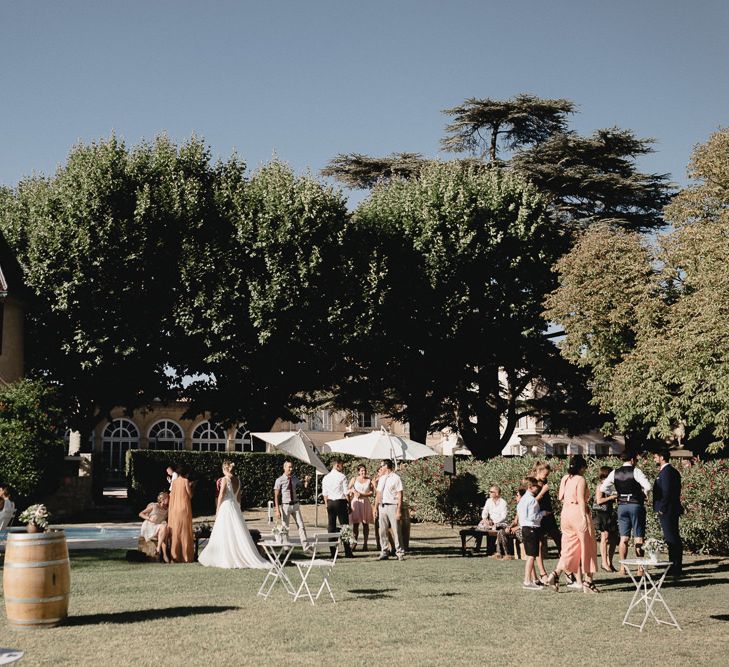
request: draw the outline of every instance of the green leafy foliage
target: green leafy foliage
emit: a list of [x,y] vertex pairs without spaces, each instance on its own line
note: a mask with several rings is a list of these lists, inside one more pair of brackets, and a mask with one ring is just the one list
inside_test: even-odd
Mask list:
[[565,328],[566,336],[561,345],[562,353],[570,360],[589,369],[595,402],[603,412],[614,414],[617,427],[624,432],[637,431],[661,438],[674,438],[680,433],[687,435],[691,448],[719,452],[729,440],[729,355],[725,347],[729,332],[727,281],[729,277],[726,258],[729,253],[729,131],[723,129],[695,151],[690,174],[699,181],[680,193],[666,211],[668,218],[676,222],[675,229],[650,246],[635,235],[605,226],[589,230],[557,265],[560,286],[546,301],[548,317]]
[[[500,486],[502,495],[509,505],[509,518],[514,516],[516,506],[514,496],[523,479],[532,469],[537,459],[530,457],[497,457],[487,461],[459,460],[457,466],[458,475],[449,482],[444,474],[439,460],[434,457],[408,464],[402,472],[406,498],[416,510],[416,520],[470,524],[477,523],[489,487],[495,484]],[[685,470],[675,463],[682,476],[682,503],[686,511],[680,520],[680,529],[685,549],[695,553],[729,555],[729,463],[724,459],[698,463]],[[566,472],[568,461],[559,457],[547,460],[553,469],[549,480],[556,517],[559,522],[560,504],[557,499],[560,479]],[[616,458],[589,459],[589,466],[585,476],[590,491],[593,495],[598,482],[599,467],[604,466],[618,467],[622,463]],[[648,507],[647,537],[662,538],[662,532],[654,514]],[[651,481],[658,475],[658,469],[652,460],[642,460],[639,465]],[[463,494],[473,493],[472,479],[477,480],[478,498]],[[465,477],[465,483],[459,483]]]
[[10,486],[16,495],[17,504],[22,505],[39,499],[55,490],[59,483],[65,451],[61,428],[62,421],[56,393],[51,388],[38,381],[22,380],[0,389],[0,481]]
[[223,220],[216,228],[207,226],[194,233],[181,270],[188,297],[177,304],[176,317],[184,344],[178,348],[173,365],[178,374],[199,377],[185,389],[193,411],[211,410],[220,422],[245,422],[250,429],[268,430],[277,417],[296,419],[309,399],[332,385],[331,369],[338,354],[337,322],[330,309],[341,282],[339,267],[343,252],[339,239],[348,216],[342,196],[309,176],[297,177],[287,165],[274,161],[254,174],[245,185],[235,218]]
[[[466,169],[455,163],[434,163],[424,168],[418,179],[394,181],[377,186],[358,209],[348,232],[371,241],[369,255],[348,260],[348,274],[362,297],[345,292],[346,314],[340,326],[347,347],[346,361],[355,360],[351,378],[340,391],[340,400],[365,402],[371,396],[381,397],[378,408],[410,423],[412,437],[423,439],[427,430],[456,425],[470,449],[480,457],[499,454],[520,416],[545,413],[544,392],[528,397],[523,391],[532,381],[565,389],[574,370],[554,362],[557,352],[544,335],[548,325],[542,316],[542,302],[555,280],[550,268],[566,247],[567,239],[560,224],[548,213],[546,201],[527,182],[501,169]],[[501,385],[500,369],[507,375],[508,387]],[[507,420],[507,431],[500,433],[501,418]]]
[[208,148],[196,138],[178,147],[163,136],[130,149],[114,136],[107,140],[74,146],[66,162],[52,177],[33,176],[22,181],[12,192],[0,197],[0,227],[14,249],[24,269],[26,283],[35,295],[34,307],[28,312],[28,365],[34,373],[53,379],[63,388],[69,424],[87,434],[96,419],[118,404],[132,408],[166,394],[170,381],[165,372],[171,360],[171,351],[186,341],[175,339],[174,305],[188,297],[186,287],[181,281],[180,264],[188,249],[190,234],[202,228],[213,230],[235,213],[245,167],[235,157],[226,163],[212,164]]
[[[169,485],[166,480],[166,468],[170,465],[186,465],[190,471],[190,479],[196,481],[193,499],[193,511],[197,514],[214,514],[217,494],[216,482],[222,475],[221,467],[224,460],[232,460],[235,464],[235,472],[241,481],[242,495],[241,502],[243,506],[252,507],[266,506],[267,502],[273,499],[273,486],[276,479],[281,475],[284,461],[292,461],[295,474],[303,481],[298,495],[302,502],[313,502],[315,486],[313,467],[279,453],[194,452],[190,451],[142,450],[129,450],[127,457],[127,471],[128,496],[134,508],[140,510]],[[321,459],[327,464],[333,456],[324,454]]]

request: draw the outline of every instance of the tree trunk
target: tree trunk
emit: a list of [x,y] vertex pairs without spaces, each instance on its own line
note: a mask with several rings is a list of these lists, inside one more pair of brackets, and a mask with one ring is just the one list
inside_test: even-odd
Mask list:
[[[477,459],[485,460],[500,455],[501,451],[500,422],[503,400],[500,394],[498,367],[486,366],[478,369],[477,376],[478,392],[462,392],[468,395],[462,403],[459,420],[459,429],[466,445]],[[471,423],[469,416],[476,416],[476,424]]]
[[426,416],[424,410],[414,410],[408,409],[408,422],[410,430],[409,435],[410,439],[425,444],[431,422],[430,418]]
[[495,125],[492,130],[491,137],[489,152],[490,162],[495,162],[497,158],[497,147],[498,133],[499,125]]

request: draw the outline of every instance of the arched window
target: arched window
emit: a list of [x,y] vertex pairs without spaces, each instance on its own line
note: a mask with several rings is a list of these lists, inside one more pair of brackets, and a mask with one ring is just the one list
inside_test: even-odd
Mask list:
[[113,420],[105,428],[102,435],[102,444],[105,467],[109,478],[120,478],[124,476],[126,452],[130,449],[136,449],[139,445],[139,430],[131,420],[122,418]]
[[379,419],[377,414],[373,413],[357,412],[356,415],[356,427],[359,429],[374,429],[378,428],[379,424]]
[[246,429],[245,426],[241,425],[236,430],[234,438],[234,445],[235,451],[249,451],[266,452],[266,443],[258,438],[253,439],[249,430]]
[[165,450],[182,450],[184,447],[184,437],[182,429],[179,424],[171,420],[161,420],[152,425],[149,432],[148,439],[150,449]]
[[565,457],[569,455],[569,443],[553,443],[552,448],[553,455],[556,456]]
[[611,452],[610,444],[605,443],[596,443],[594,447],[594,452],[595,456],[601,457],[605,457],[610,456]]
[[222,452],[226,451],[227,436],[225,430],[219,425],[212,424],[208,421],[203,421],[195,427],[192,437],[192,450],[197,451],[217,451]]
[[306,415],[305,429],[313,431],[332,431],[332,413],[328,410],[319,410]]

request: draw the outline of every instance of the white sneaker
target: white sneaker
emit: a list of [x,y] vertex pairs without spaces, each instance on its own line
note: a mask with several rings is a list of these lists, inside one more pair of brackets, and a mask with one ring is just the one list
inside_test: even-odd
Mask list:
[[567,588],[577,589],[581,590],[582,588],[582,584],[576,581],[567,585]]
[[538,586],[535,582],[531,581],[529,582],[524,582],[522,586],[523,589],[530,590],[535,590],[539,591],[544,590],[543,586]]

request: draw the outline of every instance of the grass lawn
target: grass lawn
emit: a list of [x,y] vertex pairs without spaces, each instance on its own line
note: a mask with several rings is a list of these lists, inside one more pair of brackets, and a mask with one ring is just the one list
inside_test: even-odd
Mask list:
[[339,561],[332,582],[338,604],[325,601],[315,607],[301,601],[293,604],[281,587],[266,601],[255,596],[263,576],[260,571],[228,571],[207,569],[197,565],[128,564],[120,551],[72,551],[72,593],[69,619],[62,628],[22,632],[9,629],[3,614],[0,623],[0,646],[25,650],[22,665],[288,665],[449,665],[482,663],[552,665],[724,665],[728,663],[726,641],[729,629],[729,560],[705,557],[687,558],[687,576],[679,586],[666,584],[663,591],[684,632],[650,623],[643,633],[620,625],[633,591],[629,581],[613,575],[599,576],[600,596],[571,590],[534,592],[521,590],[523,561],[497,561],[481,556],[463,558],[459,555],[457,533],[444,526],[413,525],[412,552],[405,562],[376,562],[376,553],[357,553],[355,559]]

